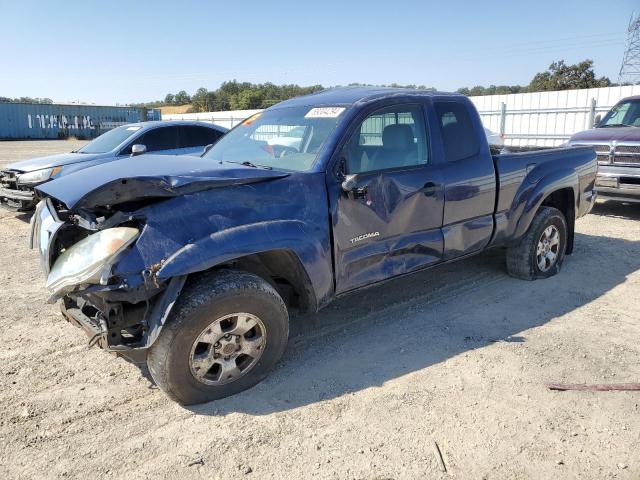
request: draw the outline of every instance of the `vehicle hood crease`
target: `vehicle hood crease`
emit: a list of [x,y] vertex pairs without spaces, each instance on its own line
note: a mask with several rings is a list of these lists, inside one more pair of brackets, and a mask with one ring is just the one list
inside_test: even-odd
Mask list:
[[[222,165],[197,157],[181,157],[183,161],[179,162],[159,156],[143,156],[127,163],[117,161],[83,170],[44,184],[36,188],[39,194],[49,196],[61,201],[70,209],[87,208],[117,204],[151,198],[166,198],[189,194],[209,189],[254,183],[289,176],[286,172],[260,169],[251,167]],[[175,163],[179,163],[179,168],[175,168]]]

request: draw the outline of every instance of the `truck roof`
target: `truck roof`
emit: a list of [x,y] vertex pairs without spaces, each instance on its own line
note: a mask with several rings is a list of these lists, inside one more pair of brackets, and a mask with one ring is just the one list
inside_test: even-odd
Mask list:
[[315,93],[294,98],[278,103],[274,108],[302,106],[327,105],[350,105],[362,101],[377,99],[402,95],[413,96],[428,96],[432,97],[443,96],[461,96],[460,94],[434,91],[428,90],[391,87],[370,87],[355,86],[351,87],[340,87],[323,90]]
[[635,95],[633,96],[625,97],[618,101],[620,102],[617,103],[624,101],[633,101],[640,100],[640,95]]

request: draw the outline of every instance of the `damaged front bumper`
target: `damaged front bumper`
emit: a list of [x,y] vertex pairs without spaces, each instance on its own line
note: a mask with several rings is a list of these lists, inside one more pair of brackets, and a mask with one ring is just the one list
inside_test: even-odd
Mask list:
[[[148,281],[148,271],[133,273],[125,278],[113,278],[106,284],[79,285],[72,291],[63,296],[61,308],[64,317],[72,324],[82,329],[88,336],[90,345],[97,345],[101,348],[135,363],[145,362],[146,351],[156,339],[166,319],[186,280],[186,276],[177,276],[161,284],[154,281]],[[51,200],[48,198],[38,204],[31,225],[31,247],[37,249],[40,254],[43,271],[48,274],[60,249],[58,237],[64,237],[66,229],[78,229],[69,222],[60,218]]]
[[29,187],[19,185],[17,181],[17,172],[8,170],[0,172],[0,206],[13,210],[22,211],[32,210],[36,204],[36,199],[34,190]]
[[[165,289],[149,293],[152,297],[135,303],[120,299],[127,297],[127,292],[116,293],[88,291],[64,296],[61,302],[61,311],[66,320],[73,325],[82,329],[89,338],[89,346],[97,345],[102,349],[121,357],[133,363],[145,363],[147,350],[155,342],[186,280],[186,276],[172,278]],[[139,291],[130,293],[133,301],[142,294]]]

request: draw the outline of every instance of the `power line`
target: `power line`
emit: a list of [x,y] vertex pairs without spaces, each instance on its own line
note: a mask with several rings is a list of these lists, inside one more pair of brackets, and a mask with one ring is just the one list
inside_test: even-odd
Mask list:
[[627,43],[619,75],[619,83],[628,83],[635,84],[640,83],[640,16],[634,18],[632,13],[627,32]]

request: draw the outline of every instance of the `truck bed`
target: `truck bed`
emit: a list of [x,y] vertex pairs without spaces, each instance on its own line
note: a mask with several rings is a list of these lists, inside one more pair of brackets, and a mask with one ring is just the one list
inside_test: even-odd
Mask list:
[[[552,185],[552,190],[564,190],[572,195],[570,205],[576,209],[575,218],[585,215],[591,208],[595,195],[595,179],[597,171],[596,155],[593,149],[580,147],[538,148],[518,147],[518,152],[507,152],[503,149],[500,154],[492,155],[496,171],[498,184],[495,214],[496,230],[494,241],[498,243],[509,238],[519,238],[517,221],[527,214],[528,202],[535,201],[537,196],[536,191],[542,191]],[[572,184],[566,183],[572,180]]]
[[519,153],[536,151],[553,149],[558,147],[551,147],[531,145],[525,146],[500,146],[490,145],[490,150],[492,155],[496,155],[514,153]]

